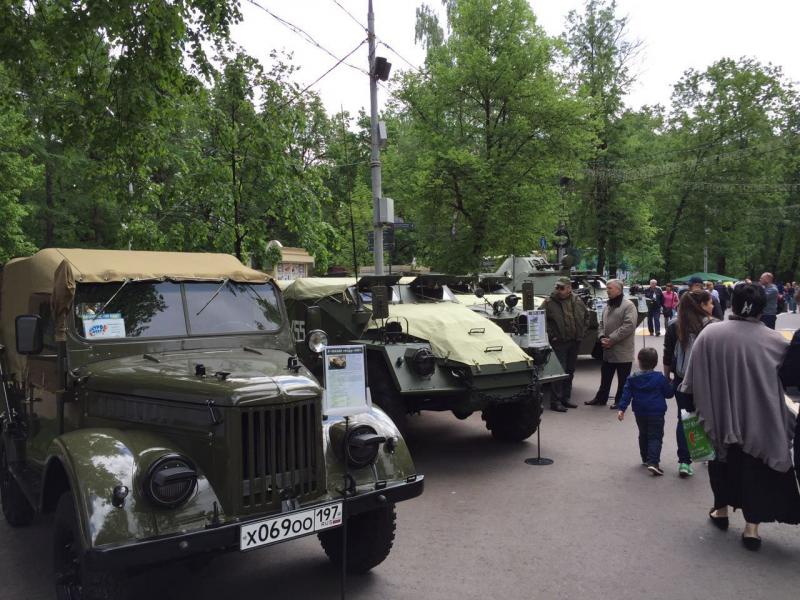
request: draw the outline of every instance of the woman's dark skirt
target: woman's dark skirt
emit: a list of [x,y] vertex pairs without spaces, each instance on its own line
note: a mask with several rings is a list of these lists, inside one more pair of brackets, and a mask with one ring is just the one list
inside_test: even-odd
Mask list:
[[800,524],[800,494],[794,468],[782,473],[770,468],[760,460],[743,452],[740,445],[729,446],[725,463],[717,460],[709,461],[709,474],[711,486],[714,496],[714,509],[730,506],[742,510],[746,521],[750,523],[776,522],[795,524]]

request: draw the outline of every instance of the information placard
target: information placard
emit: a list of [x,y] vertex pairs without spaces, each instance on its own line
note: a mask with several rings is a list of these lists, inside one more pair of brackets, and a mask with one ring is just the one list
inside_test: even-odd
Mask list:
[[606,301],[600,298],[596,298],[594,302],[594,306],[597,316],[598,323],[602,322],[603,314],[606,305]]
[[543,347],[549,345],[546,327],[546,316],[544,311],[534,310],[525,311],[528,325],[528,332],[527,347]]
[[643,296],[638,296],[638,311],[641,312],[648,312],[648,308],[647,299]]
[[84,337],[90,339],[113,338],[126,338],[125,323],[120,313],[106,313],[101,315],[83,314],[82,318],[84,329]]
[[323,375],[324,383],[323,414],[330,416],[350,416],[370,411],[370,401],[366,381],[366,364],[365,347],[361,345],[349,345],[347,346],[327,346],[323,352]]

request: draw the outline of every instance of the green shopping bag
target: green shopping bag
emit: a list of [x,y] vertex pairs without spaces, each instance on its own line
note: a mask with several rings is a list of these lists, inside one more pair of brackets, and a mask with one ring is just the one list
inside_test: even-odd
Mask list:
[[696,413],[681,410],[681,420],[689,451],[692,460],[696,462],[703,462],[715,459],[715,452],[699,418]]

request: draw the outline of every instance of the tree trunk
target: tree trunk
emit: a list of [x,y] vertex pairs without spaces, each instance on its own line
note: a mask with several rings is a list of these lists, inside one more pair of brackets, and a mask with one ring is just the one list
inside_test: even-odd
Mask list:
[[778,223],[778,236],[777,247],[773,256],[771,267],[771,272],[777,277],[777,275],[785,238],[786,230],[785,222],[781,219]]
[[680,198],[674,217],[669,229],[665,246],[664,254],[665,264],[665,281],[671,280],[672,272],[672,250],[679,225],[684,211],[688,203],[689,191],[687,189]]
[[54,234],[54,223],[53,216],[54,210],[53,177],[54,179],[52,162],[48,161],[45,164],[45,195],[46,209],[44,212],[45,228],[44,247],[52,247],[55,245]]
[[716,272],[719,274],[725,275],[727,270],[726,263],[726,257],[723,255],[717,255],[716,260]]
[[597,273],[602,275],[605,268],[606,258],[606,240],[604,236],[598,237],[597,260]]
[[792,259],[790,267],[790,274],[791,280],[795,281],[797,271],[800,264],[800,236],[798,236],[795,242],[794,251],[792,255]]
[[237,182],[237,169],[236,154],[234,150],[231,155],[232,192],[234,207],[234,253],[238,260],[242,261],[242,239],[240,233],[240,206]]

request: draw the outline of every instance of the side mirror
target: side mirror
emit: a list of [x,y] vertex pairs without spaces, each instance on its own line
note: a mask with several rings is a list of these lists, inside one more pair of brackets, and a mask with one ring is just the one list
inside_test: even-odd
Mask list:
[[474,291],[474,295],[478,298],[483,298],[485,294],[485,291],[480,287],[476,287]]
[[16,344],[16,350],[19,355],[33,355],[41,353],[43,349],[43,332],[41,322],[41,317],[38,315],[21,315],[16,317],[15,322]]
[[315,305],[306,307],[305,320],[305,330],[308,332],[322,329],[322,318],[320,306]]

